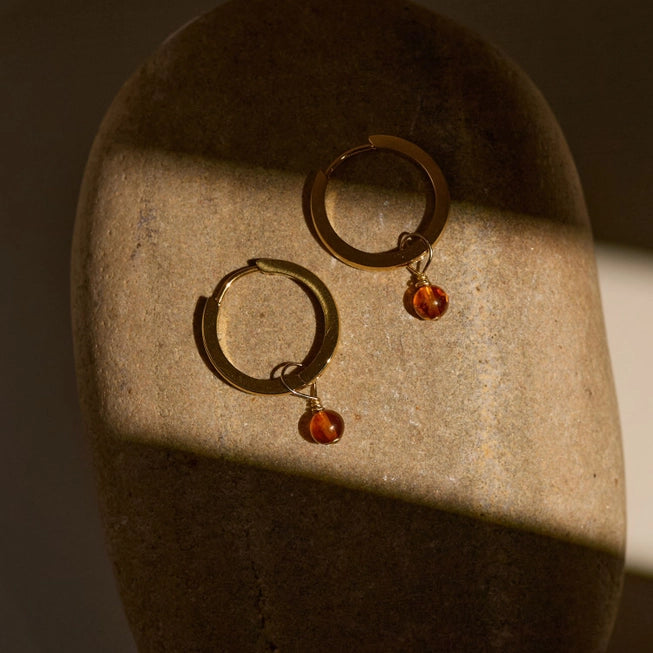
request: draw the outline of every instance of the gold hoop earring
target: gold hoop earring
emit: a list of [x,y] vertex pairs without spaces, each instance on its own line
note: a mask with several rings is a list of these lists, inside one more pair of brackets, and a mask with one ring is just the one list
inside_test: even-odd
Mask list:
[[[312,185],[310,197],[310,210],[315,229],[324,246],[336,257],[351,266],[363,269],[376,269],[405,267],[411,273],[412,287],[412,306],[417,317],[426,320],[438,320],[447,309],[449,301],[447,293],[442,289],[430,283],[425,273],[433,255],[433,247],[443,230],[447,220],[450,202],[448,187],[440,168],[426,152],[413,143],[397,137],[385,135],[374,135],[369,137],[369,143],[351,149],[341,154],[323,171],[318,172]],[[390,251],[373,253],[354,248],[342,239],[335,231],[326,213],[325,196],[328,182],[335,169],[344,161],[354,156],[371,151],[389,151],[407,159],[415,164],[425,172],[430,183],[432,192],[427,195],[427,204],[421,224],[415,232],[399,234],[398,247]]]
[[[339,334],[339,322],[336,304],[327,287],[316,275],[299,265],[285,261],[273,259],[255,259],[250,265],[236,270],[223,279],[212,296],[206,302],[202,317],[202,333],[204,348],[213,367],[224,380],[234,387],[247,393],[264,395],[289,393],[306,399],[311,416],[308,427],[311,438],[319,444],[333,444],[341,438],[344,431],[344,421],[338,413],[324,408],[316,392],[316,380],[330,361],[336,348]],[[269,379],[254,378],[237,369],[224,354],[217,328],[219,312],[226,293],[234,282],[246,275],[255,272],[266,274],[280,274],[290,278],[304,286],[315,298],[318,309],[317,322],[320,344],[312,358],[304,363],[282,362],[273,369]],[[310,385],[309,394],[300,391]]]

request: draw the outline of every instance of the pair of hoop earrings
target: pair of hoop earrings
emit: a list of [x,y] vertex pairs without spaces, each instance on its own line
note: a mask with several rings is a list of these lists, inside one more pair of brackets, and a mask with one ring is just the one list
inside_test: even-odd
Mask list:
[[[317,392],[317,380],[333,356],[339,337],[339,322],[336,304],[326,285],[312,272],[294,263],[273,259],[256,259],[249,265],[227,275],[206,302],[202,318],[202,333],[205,350],[216,372],[233,387],[252,394],[272,395],[288,393],[307,400],[307,410],[300,420],[300,430],[318,444],[332,444],[339,441],[344,432],[344,421],[338,413],[323,406]],[[433,247],[446,223],[450,201],[447,185],[440,169],[430,156],[419,147],[401,138],[384,135],[370,136],[367,144],[348,150],[335,159],[324,172],[317,172],[311,191],[310,205],[313,224],[324,246],[335,256],[349,265],[363,269],[379,269],[405,267],[411,275],[410,293],[415,316],[425,320],[438,320],[448,308],[448,296],[444,290],[430,283],[426,273],[433,255]],[[283,362],[276,366],[268,379],[254,378],[237,369],[224,354],[218,334],[217,324],[220,309],[227,291],[236,280],[255,272],[284,275],[299,283],[312,294],[318,307],[317,322],[319,345],[310,360],[303,362]],[[325,194],[329,178],[342,162],[361,153],[382,150],[392,152],[412,161],[426,173],[431,186],[423,219],[416,232],[400,234],[397,248],[387,252],[371,253],[354,248],[339,237],[329,221],[325,205]]]

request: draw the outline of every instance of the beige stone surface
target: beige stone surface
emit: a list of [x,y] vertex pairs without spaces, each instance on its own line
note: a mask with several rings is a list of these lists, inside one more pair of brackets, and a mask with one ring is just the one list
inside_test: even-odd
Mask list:
[[[169,39],[121,90],[99,131],[81,192],[73,252],[73,316],[80,395],[95,455],[104,520],[125,606],[141,651],[217,650],[358,651],[490,650],[595,651],[606,647],[618,600],[624,548],[623,473],[619,427],[588,222],[576,170],[559,128],[538,91],[500,52],[444,19],[399,1],[228,2]],[[318,387],[324,404],[341,412],[347,424],[344,439],[332,448],[308,444],[296,431],[303,404],[293,396],[248,396],[223,383],[207,365],[198,336],[200,308],[222,277],[257,256],[291,260],[312,270],[328,285],[338,305],[341,323],[340,344]],[[435,324],[415,320],[403,308],[406,271],[359,271],[336,260],[321,247],[307,218],[306,199],[312,173],[374,133],[394,134],[415,142],[435,158],[449,183],[453,203],[448,224],[434,251],[431,279],[446,289],[452,301],[447,315]],[[231,289],[220,326],[232,361],[252,375],[265,377],[278,362],[305,357],[316,326],[309,297],[287,279],[250,274]],[[419,224],[421,201],[409,163],[371,155],[331,187],[326,203],[337,228],[355,247],[390,248],[401,230]]]

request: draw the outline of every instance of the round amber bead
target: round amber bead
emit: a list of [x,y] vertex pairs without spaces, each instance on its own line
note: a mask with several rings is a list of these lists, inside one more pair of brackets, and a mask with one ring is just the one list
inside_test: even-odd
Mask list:
[[310,435],[315,442],[321,444],[332,444],[336,442],[341,438],[344,431],[344,420],[337,412],[330,410],[323,409],[314,413],[310,420],[309,427]]
[[413,296],[412,302],[414,310],[418,317],[425,320],[437,320],[447,311],[449,301],[447,293],[440,287],[433,285],[425,285],[418,288]]

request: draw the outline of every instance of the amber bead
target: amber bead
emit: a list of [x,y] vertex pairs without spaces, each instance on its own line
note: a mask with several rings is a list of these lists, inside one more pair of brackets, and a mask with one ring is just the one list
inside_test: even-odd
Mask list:
[[425,285],[418,288],[413,296],[413,307],[418,317],[425,320],[437,320],[447,311],[449,301],[447,293],[439,287],[434,285]]
[[321,444],[331,444],[336,442],[341,438],[344,431],[344,420],[337,412],[330,410],[323,409],[314,413],[310,420],[309,427],[310,435],[315,442]]

